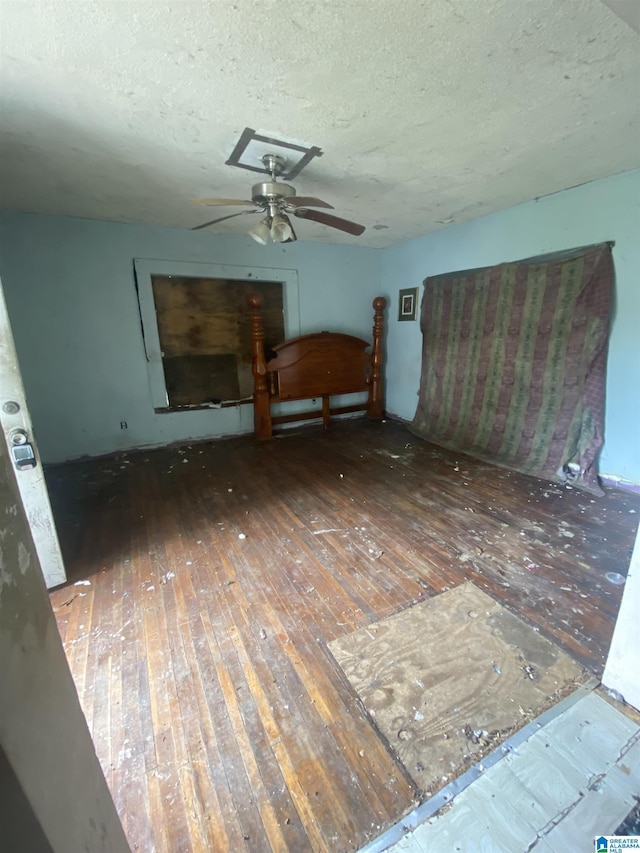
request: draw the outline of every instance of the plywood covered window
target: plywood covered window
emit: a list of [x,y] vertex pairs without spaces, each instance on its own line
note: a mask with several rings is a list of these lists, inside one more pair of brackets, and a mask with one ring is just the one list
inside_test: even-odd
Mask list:
[[206,409],[235,406],[252,400],[250,335],[246,298],[249,293],[259,291],[268,307],[266,321],[267,345],[272,346],[300,334],[298,273],[295,269],[262,267],[161,259],[137,258],[133,262],[136,292],[140,315],[142,338],[149,382],[150,399],[156,413],[180,412],[193,419],[194,426],[209,416]]
[[249,320],[246,308],[247,295],[256,291],[262,294],[265,306],[265,344],[272,347],[285,339],[282,282],[248,281],[152,274],[151,278],[168,404],[168,408],[222,404],[251,398],[253,385],[251,367],[252,356]]

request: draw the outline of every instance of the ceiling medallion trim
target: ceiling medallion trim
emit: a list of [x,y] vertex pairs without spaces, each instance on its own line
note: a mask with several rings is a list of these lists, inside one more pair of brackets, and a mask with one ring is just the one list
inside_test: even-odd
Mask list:
[[[305,168],[314,157],[322,156],[322,150],[315,146],[306,147],[259,134],[254,129],[246,127],[226,163],[228,165],[255,172],[270,174],[269,168],[255,166],[241,162],[242,156],[251,142],[266,143],[274,149],[279,148],[286,152],[288,156],[285,157],[287,171],[279,174],[284,180],[293,179]],[[298,157],[292,156],[293,151],[298,153]]]

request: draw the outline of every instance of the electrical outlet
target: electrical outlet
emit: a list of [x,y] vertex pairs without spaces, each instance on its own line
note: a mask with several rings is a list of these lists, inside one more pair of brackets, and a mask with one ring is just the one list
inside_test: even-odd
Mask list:
[[122,421],[121,420],[120,425],[121,430],[125,430],[128,429],[128,425],[126,421]]

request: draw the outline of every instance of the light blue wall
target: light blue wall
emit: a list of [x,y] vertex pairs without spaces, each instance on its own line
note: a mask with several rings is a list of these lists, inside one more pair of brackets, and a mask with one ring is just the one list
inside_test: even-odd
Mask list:
[[[252,431],[252,407],[246,405],[227,409],[155,414],[151,401],[133,272],[133,258],[138,257],[274,268],[290,268],[298,270],[301,332],[316,331],[327,328],[370,338],[373,314],[371,303],[377,292],[379,255],[371,249],[307,242],[263,247],[245,237],[229,237],[173,229],[24,214],[5,214],[0,217],[0,271],[39,448],[44,461],[52,462],[130,448]],[[128,423],[127,431],[119,429],[121,420]]]
[[[414,416],[419,383],[421,348],[419,322],[397,322],[397,293],[400,288],[420,286],[427,275],[497,263],[607,240],[615,240],[616,302],[609,357],[605,441],[600,468],[605,473],[640,483],[640,172],[631,172],[593,183],[381,250],[301,242],[288,246],[260,246],[245,237],[227,237],[170,229],[21,214],[0,215],[0,270],[41,453],[50,462],[141,446],[248,432],[252,429],[251,407],[155,415],[151,401],[132,270],[134,257],[294,269],[298,270],[302,332],[328,328],[371,337],[371,299],[380,294],[392,298],[387,314],[387,411],[408,420]],[[129,430],[120,431],[121,420],[128,421]]]
[[[608,362],[605,443],[600,462],[601,472],[636,482],[640,479],[640,170],[608,178],[399,244],[383,251],[381,292],[397,293],[400,288],[419,286],[422,295],[422,281],[429,275],[495,264],[609,240],[616,241],[613,252],[616,274],[616,294]],[[418,322],[397,322],[397,295],[390,309],[387,342],[387,411],[406,419],[412,419],[415,412],[419,382],[422,338]]]

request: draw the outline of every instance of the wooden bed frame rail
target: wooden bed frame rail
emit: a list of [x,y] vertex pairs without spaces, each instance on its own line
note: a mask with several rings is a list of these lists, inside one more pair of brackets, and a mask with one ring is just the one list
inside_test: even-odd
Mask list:
[[[371,343],[359,338],[341,333],[322,332],[297,337],[279,344],[268,357],[265,352],[261,294],[251,294],[247,299],[250,315],[253,361],[254,391],[253,395],[255,434],[260,439],[272,438],[272,425],[321,418],[327,429],[332,415],[363,411],[372,419],[381,419],[384,415],[382,370],[383,358],[382,340],[386,299],[378,296],[373,302],[374,314],[373,339],[370,352],[365,352]],[[318,398],[322,399],[322,409],[275,416],[271,415],[271,403]],[[358,392],[368,392],[367,403],[346,406],[332,407],[330,397]]]

